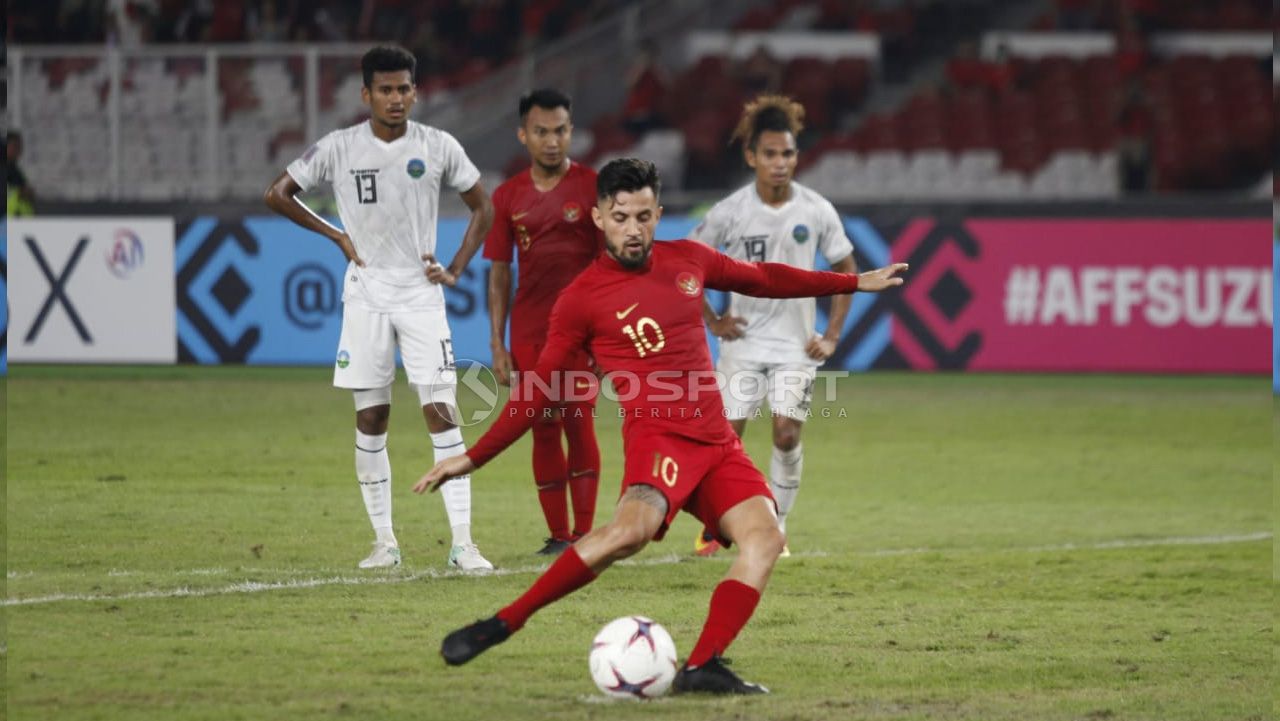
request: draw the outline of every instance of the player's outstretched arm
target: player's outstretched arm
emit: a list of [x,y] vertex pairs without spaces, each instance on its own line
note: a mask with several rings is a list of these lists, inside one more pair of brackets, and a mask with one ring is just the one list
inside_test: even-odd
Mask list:
[[356,252],[353,242],[347,234],[323,219],[297,198],[301,188],[288,172],[282,172],[278,178],[271,184],[264,195],[264,202],[272,210],[290,220],[301,227],[319,234],[329,239],[337,245],[347,259],[362,267],[365,265]]
[[779,298],[813,297],[851,293],[858,290],[872,292],[878,292],[903,283],[903,279],[897,276],[907,269],[907,264],[899,263],[858,275],[826,271],[811,271],[780,263],[749,263],[732,258],[695,242],[686,241],[683,246],[687,252],[694,256],[705,270],[705,285],[710,288],[731,291],[756,297]]
[[900,276],[907,271],[909,267],[907,263],[894,263],[887,266],[859,274],[858,290],[866,292],[879,292],[894,287],[902,285],[905,279]]
[[427,491],[434,492],[448,480],[472,472],[476,467],[469,457],[464,454],[448,458],[438,463],[413,486],[413,493],[421,494]]

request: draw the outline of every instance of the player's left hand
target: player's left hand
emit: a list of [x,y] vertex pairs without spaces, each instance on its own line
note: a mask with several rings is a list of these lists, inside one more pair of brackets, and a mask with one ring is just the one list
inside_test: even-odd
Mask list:
[[475,466],[469,457],[464,454],[451,457],[438,463],[414,485],[412,489],[414,493],[421,494],[427,491],[434,492],[440,488],[443,484],[452,478],[463,475],[475,470]]
[[429,281],[449,287],[455,287],[457,284],[457,278],[455,274],[439,263],[433,255],[427,254],[422,256],[422,260],[426,263],[426,275]]
[[887,266],[859,274],[858,291],[869,292],[879,292],[894,287],[902,285],[905,280],[900,276],[909,269],[908,263],[894,263]]
[[820,361],[825,361],[833,355],[836,349],[836,341],[815,334],[807,343],[805,347],[806,354],[812,359]]

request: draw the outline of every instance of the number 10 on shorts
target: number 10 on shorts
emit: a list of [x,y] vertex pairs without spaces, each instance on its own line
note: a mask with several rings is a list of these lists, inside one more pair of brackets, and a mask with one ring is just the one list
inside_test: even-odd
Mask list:
[[659,452],[655,452],[653,470],[652,474],[654,479],[659,479],[670,488],[676,486],[679,470],[678,464],[671,456],[665,456]]

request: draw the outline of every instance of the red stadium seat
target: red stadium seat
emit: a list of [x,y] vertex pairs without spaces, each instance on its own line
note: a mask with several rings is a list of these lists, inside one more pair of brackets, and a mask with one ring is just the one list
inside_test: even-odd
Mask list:
[[865,152],[871,152],[883,150],[891,150],[899,148],[898,134],[893,122],[888,118],[882,115],[870,115],[854,133],[858,146]]
[[833,118],[830,108],[832,91],[831,72],[827,63],[818,58],[795,58],[789,63],[784,74],[783,92],[801,103],[806,108],[806,126],[825,131],[831,127]]
[[861,57],[840,58],[833,62],[830,68],[832,83],[832,110],[838,112],[855,109],[860,106],[865,97],[871,82],[871,67],[869,62]]
[[767,30],[773,28],[781,17],[781,12],[775,7],[766,5],[749,10],[733,27],[737,30]]

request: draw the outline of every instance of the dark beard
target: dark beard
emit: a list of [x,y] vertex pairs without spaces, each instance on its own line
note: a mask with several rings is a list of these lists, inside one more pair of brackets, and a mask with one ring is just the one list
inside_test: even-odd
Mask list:
[[615,253],[611,248],[606,247],[607,253],[626,269],[637,269],[642,268],[647,262],[653,246],[649,246],[642,254],[639,258],[635,259],[624,258]]

